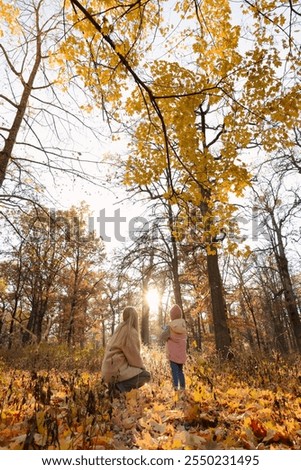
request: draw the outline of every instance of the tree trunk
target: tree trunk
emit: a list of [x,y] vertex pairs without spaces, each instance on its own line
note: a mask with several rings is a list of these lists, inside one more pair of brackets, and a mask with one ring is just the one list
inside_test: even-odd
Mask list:
[[174,235],[174,221],[171,204],[168,204],[168,218],[169,226],[171,241],[171,245],[172,251],[171,258],[172,274],[173,288],[175,303],[179,305],[182,310],[183,314],[183,318],[185,318],[185,313],[183,309],[180,281],[179,274],[179,263],[178,250],[177,241]]
[[294,335],[297,348],[300,353],[301,351],[301,323],[297,305],[292,283],[290,275],[288,268],[288,261],[285,254],[283,252],[282,255],[276,255],[277,263],[282,283],[284,290],[284,295],[286,308]]
[[106,344],[106,329],[105,318],[103,314],[101,318],[102,330],[102,347],[105,348]]
[[[27,82],[23,81],[23,90],[21,98],[19,103],[16,107],[17,109],[13,123],[11,127],[3,148],[0,152],[0,188],[4,181],[6,174],[8,164],[10,160],[17,137],[20,130],[27,107],[37,73],[42,59],[41,50],[41,33],[38,29],[36,37],[36,52],[35,59],[29,78]],[[37,11],[35,15],[38,15]],[[37,20],[38,23],[38,17]]]
[[[243,279],[241,275],[240,276],[240,288],[241,294],[243,298],[240,299],[241,308],[243,312],[248,308],[249,312],[250,312],[255,331],[257,345],[259,350],[261,350],[261,343],[258,325],[253,305],[252,299],[250,293],[247,289],[244,288],[243,283]],[[250,340],[250,345],[252,345],[252,337],[251,333],[248,328],[248,337]]]
[[207,263],[208,277],[210,288],[213,318],[216,349],[223,359],[228,358],[230,354],[231,339],[229,329],[227,325],[226,305],[225,303],[222,282],[218,262],[218,255],[215,248],[211,248],[209,255],[207,252]]
[[144,344],[149,345],[150,341],[149,326],[149,318],[150,308],[148,304],[146,296],[148,289],[150,279],[152,270],[151,267],[145,275],[143,275],[142,282],[142,288],[143,296],[142,309],[141,330],[141,339],[143,343]]
[[202,351],[202,331],[201,318],[201,314],[198,314],[197,317],[197,328],[198,332],[197,339],[197,348],[201,353]]
[[14,325],[16,316],[17,308],[17,302],[16,300],[14,307],[14,309],[11,315],[11,319],[9,329],[8,346],[9,351],[12,347],[13,339]]
[[40,343],[42,339],[42,335],[43,327],[44,320],[47,313],[48,307],[49,291],[47,290],[45,294],[45,298],[41,299],[40,306],[36,320],[35,329],[34,333],[35,333],[37,338],[37,342]]
[[34,336],[35,320],[36,322],[37,311],[38,307],[36,302],[35,301],[32,305],[29,318],[26,327],[25,331],[23,332],[22,339],[22,343],[24,344],[28,344]]
[[277,265],[279,272],[282,284],[284,291],[284,295],[286,307],[287,312],[289,317],[295,340],[298,351],[301,352],[301,321],[298,309],[296,298],[294,292],[288,265],[288,261],[286,255],[281,230],[272,213],[272,217],[271,217],[274,229],[276,233],[277,241],[277,246],[273,247]]
[[144,345],[149,345],[150,341],[149,328],[149,313],[150,309],[147,303],[144,300],[142,310],[141,330],[141,339]]
[[80,249],[78,244],[76,247],[76,253],[74,271],[74,277],[72,286],[72,290],[70,302],[70,315],[68,324],[67,337],[67,342],[69,348],[72,344],[74,344],[74,338],[75,322],[77,309],[78,297],[79,281],[80,259]]

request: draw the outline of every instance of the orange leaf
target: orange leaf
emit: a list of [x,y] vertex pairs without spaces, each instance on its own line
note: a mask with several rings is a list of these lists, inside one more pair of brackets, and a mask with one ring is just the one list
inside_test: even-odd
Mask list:
[[258,439],[262,439],[266,436],[267,432],[266,428],[263,425],[259,420],[251,418],[251,421],[250,426],[254,434]]

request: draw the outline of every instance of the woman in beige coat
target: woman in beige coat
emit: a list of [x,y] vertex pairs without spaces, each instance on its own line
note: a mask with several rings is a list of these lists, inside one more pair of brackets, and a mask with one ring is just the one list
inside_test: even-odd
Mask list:
[[150,373],[146,371],[140,354],[140,342],[138,330],[138,313],[134,307],[129,306],[124,309],[123,314],[123,322],[117,328],[107,345],[102,365],[102,377],[105,382],[121,392],[127,392],[134,388],[138,388],[150,380]]

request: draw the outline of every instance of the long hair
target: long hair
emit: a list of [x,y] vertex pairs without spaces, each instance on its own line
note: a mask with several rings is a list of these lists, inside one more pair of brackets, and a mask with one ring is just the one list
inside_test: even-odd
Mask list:
[[138,333],[139,328],[138,315],[137,310],[132,306],[128,306],[124,308],[123,313],[123,321],[129,325],[129,328],[135,328],[137,331]]
[[[124,308],[123,313],[123,322],[117,327],[113,336],[116,338],[117,336],[121,336],[122,337],[121,344],[125,344],[129,341],[131,341],[131,331],[133,328],[137,331],[138,335],[138,339],[139,337],[139,325],[138,314],[137,310],[133,307],[132,306],[128,306]],[[126,333],[124,334],[125,329]],[[139,338],[139,342],[140,344],[140,340]]]

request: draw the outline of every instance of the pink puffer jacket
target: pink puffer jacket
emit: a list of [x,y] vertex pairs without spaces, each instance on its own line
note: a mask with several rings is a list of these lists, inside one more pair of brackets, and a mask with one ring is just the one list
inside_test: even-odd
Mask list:
[[186,349],[187,339],[187,333],[185,321],[183,318],[179,318],[172,321],[169,325],[169,337],[167,341],[166,347],[167,351],[167,356],[169,360],[179,364],[185,364],[187,357]]

